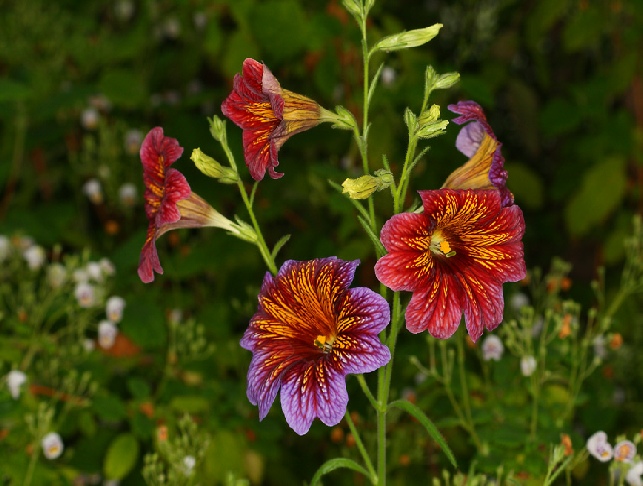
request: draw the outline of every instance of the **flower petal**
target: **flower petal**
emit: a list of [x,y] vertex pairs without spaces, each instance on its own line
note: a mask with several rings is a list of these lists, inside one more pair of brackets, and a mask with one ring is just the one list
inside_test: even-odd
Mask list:
[[406,309],[406,327],[410,332],[415,334],[427,330],[434,338],[445,339],[451,337],[457,329],[462,316],[462,307],[460,297],[461,291],[450,275],[438,273],[430,286],[414,293]]
[[154,272],[161,274],[163,274],[163,269],[160,262],[155,244],[156,234],[156,230],[154,224],[150,223],[145,242],[140,255],[138,270],[138,274],[143,283],[148,283],[154,281]]
[[190,196],[191,190],[186,178],[176,169],[170,168],[167,172],[165,181],[164,196],[160,206],[156,215],[156,224],[157,228],[165,224],[174,223],[181,219],[181,215],[177,206],[177,202]]
[[302,362],[288,369],[283,378],[281,393],[281,404],[287,423],[297,434],[302,435],[308,432],[313,420],[317,417],[328,426],[338,425],[345,413],[348,399],[344,377],[326,364],[323,360],[314,362]]

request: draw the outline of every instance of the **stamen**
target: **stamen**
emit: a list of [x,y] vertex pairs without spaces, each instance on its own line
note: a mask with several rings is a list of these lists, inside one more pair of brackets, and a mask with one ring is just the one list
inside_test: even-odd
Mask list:
[[332,350],[332,346],[334,341],[334,337],[329,337],[322,335],[318,335],[314,342],[315,346],[316,346],[326,354],[330,353]]

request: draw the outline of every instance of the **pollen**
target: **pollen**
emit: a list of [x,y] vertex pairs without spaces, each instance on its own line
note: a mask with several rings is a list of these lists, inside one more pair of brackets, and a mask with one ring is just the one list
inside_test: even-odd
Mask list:
[[324,335],[318,335],[314,341],[315,346],[317,346],[325,354],[329,354],[332,350],[333,344],[335,339],[334,336],[329,337]]
[[436,253],[448,257],[446,258],[456,255],[456,252],[454,251],[449,243],[440,232],[435,232],[431,238],[430,248],[433,253]]

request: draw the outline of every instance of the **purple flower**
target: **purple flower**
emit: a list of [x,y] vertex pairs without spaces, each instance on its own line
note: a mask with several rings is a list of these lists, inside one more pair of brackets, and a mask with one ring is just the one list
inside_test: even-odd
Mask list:
[[345,380],[347,374],[359,374],[373,371],[390,361],[390,351],[379,341],[378,334],[389,324],[390,312],[386,300],[368,288],[349,288],[359,261],[350,262],[331,257],[309,261],[286,261],[275,277],[267,273],[259,297],[258,309],[241,341],[242,347],[254,353],[249,367],[247,395],[251,403],[258,406],[260,419],[265,418],[279,390],[282,409],[289,426],[300,435],[305,434],[316,417],[329,426],[337,425],[345,414],[348,401]]

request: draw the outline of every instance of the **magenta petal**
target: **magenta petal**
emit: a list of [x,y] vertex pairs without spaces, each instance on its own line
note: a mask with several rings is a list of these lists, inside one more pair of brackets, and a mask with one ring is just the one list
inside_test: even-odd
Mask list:
[[467,157],[471,157],[475,154],[484,138],[486,131],[480,122],[475,121],[467,125],[461,129],[456,139],[456,148]]
[[348,396],[344,377],[331,368],[314,362],[302,362],[291,368],[284,374],[280,398],[286,421],[295,432],[300,435],[307,433],[314,419],[318,418],[328,426],[333,426],[338,424],[345,414],[348,401]]
[[452,285],[447,285],[447,281],[451,280],[448,276],[440,275],[439,278],[445,278],[441,283],[435,284],[431,287],[414,293],[406,309],[406,327],[410,332],[415,334],[427,330],[434,338],[445,339],[451,337],[457,329],[462,317],[462,312],[459,295],[460,291]]
[[180,220],[181,216],[180,212],[176,205],[177,202],[190,196],[191,190],[186,178],[177,169],[168,169],[166,177],[165,192],[164,196],[156,216],[156,222],[157,228],[165,224],[175,223]]
[[139,264],[137,272],[143,283],[151,283],[154,279],[154,272],[161,274],[163,274],[163,270],[159,259],[155,244],[154,237],[148,239],[143,247],[140,255]]
[[275,367],[266,366],[266,362],[270,361],[271,350],[259,350],[254,353],[247,375],[248,383],[247,392],[247,396],[250,402],[254,405],[258,405],[260,421],[264,419],[273,403],[281,385],[281,373],[274,373]]

